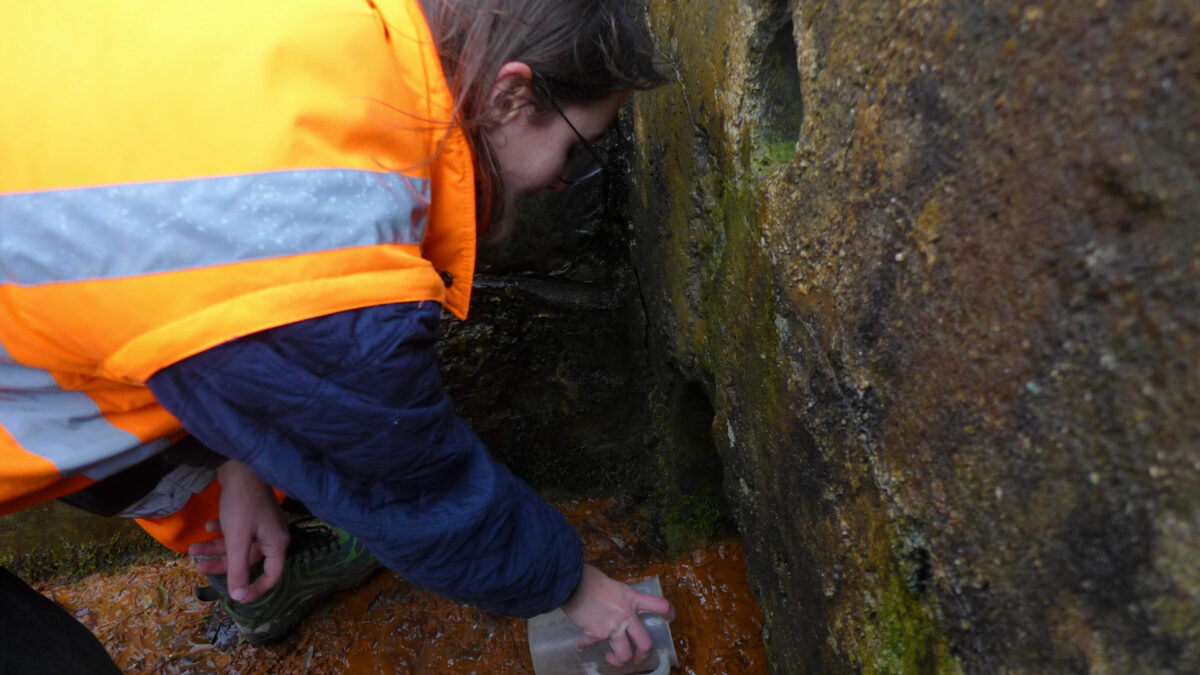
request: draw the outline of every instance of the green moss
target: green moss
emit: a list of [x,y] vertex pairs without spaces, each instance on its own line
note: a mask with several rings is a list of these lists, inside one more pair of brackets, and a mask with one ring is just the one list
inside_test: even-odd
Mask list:
[[[779,429],[791,424],[795,413],[784,404],[778,376],[780,341],[776,320],[777,305],[769,262],[762,251],[757,217],[761,208],[756,186],[749,180],[725,185],[713,215],[714,225],[725,229],[721,263],[707,282],[708,292],[700,310],[708,324],[722,326],[721,336],[704,344],[704,362],[711,366],[711,372],[725,372],[737,377],[736,387],[763,417],[780,422]],[[730,359],[738,360],[737,367],[731,367]]]
[[923,604],[893,564],[888,577],[880,587],[880,593],[869,621],[862,631],[863,640],[859,648],[858,658],[864,675],[902,675],[910,673],[943,674],[962,673],[961,666],[950,652],[948,639],[943,633],[934,612]]
[[[715,93],[722,70],[714,61],[712,69],[704,67],[682,73],[679,85],[639,97],[640,118],[654,128],[643,129],[646,138],[665,139],[675,153],[648,172],[665,191],[643,205],[663,223],[662,257],[656,262],[664,308],[673,320],[674,353],[685,355],[685,378],[717,374],[716,392],[735,391],[778,429],[794,417],[794,411],[784,407],[777,375],[780,350],[773,276],[760,242],[761,183],[755,176],[791,161],[795,152],[795,137],[764,139],[772,130],[748,124],[738,143],[719,144],[724,127],[719,116],[728,104]],[[663,403],[652,424],[661,434],[658,452],[657,521],[670,551],[734,533],[715,446],[709,452],[719,470],[700,485],[695,484],[696,458],[688,455],[689,441],[681,438],[668,405]],[[665,21],[678,12],[714,12],[709,21],[672,22],[673,26],[725,27],[736,33],[736,13],[721,5],[683,6],[655,4],[651,15]],[[701,43],[682,39],[672,46],[684,53]],[[712,415],[702,427],[712,446]],[[748,157],[754,170],[745,171]],[[764,442],[774,442],[766,432]]]
[[766,147],[766,160],[773,166],[777,166],[789,163],[796,153],[796,143],[794,139],[781,139],[769,143]]
[[767,131],[754,134],[752,143],[742,143],[752,146],[748,151],[751,175],[760,178],[791,162],[796,153],[796,138],[781,134]]
[[691,383],[678,386],[670,396],[671,402],[654,406],[657,425],[662,432],[656,463],[656,482],[653,501],[657,511],[655,519],[669,554],[675,556],[695,547],[734,535],[736,531],[723,490],[723,469],[711,434],[713,410],[705,395],[698,385]]
[[28,582],[43,581],[69,582],[97,572],[114,571],[130,565],[171,558],[176,555],[145,534],[121,532],[102,540],[78,543],[69,543],[59,547],[26,553],[0,555],[0,565]]
[[0,521],[0,564],[28,581],[73,580],[94,572],[111,570],[149,558],[175,555],[150,537],[130,519],[101,517],[58,501],[49,501],[3,517]]
[[[759,210],[757,191],[752,182],[723,179],[713,180],[718,190],[704,219],[672,224],[675,239],[694,241],[694,249],[704,254],[704,266],[671,265],[666,277],[681,325],[691,325],[690,338],[681,352],[695,354],[698,371],[734,376],[737,381],[720,383],[740,392],[745,401],[761,414],[770,428],[782,428],[791,422],[795,412],[785,407],[778,377],[779,337],[775,321],[776,304],[773,288],[761,282],[770,279],[769,262],[760,251],[755,216]],[[682,439],[677,428],[666,433],[659,455],[660,492],[660,526],[669,551],[677,552],[700,543],[729,536],[736,531],[723,490],[719,458],[712,437],[712,410],[705,421],[694,428],[701,429],[712,446],[702,458],[687,455],[687,447],[699,442]],[[662,413],[655,422],[655,428],[669,429],[677,415]],[[693,287],[699,295],[685,302],[688,277],[699,274]],[[709,480],[698,484],[691,477],[707,471]]]
[[732,536],[735,531],[723,506],[712,496],[684,495],[671,504],[662,515],[662,533],[667,545],[668,556],[677,556],[700,545]]
[[1200,570],[1195,563],[1200,557],[1200,544],[1191,535],[1191,521],[1168,511],[1158,517],[1156,525],[1159,537],[1155,552],[1155,567],[1165,579],[1169,579],[1175,590],[1155,600],[1153,606],[1157,630],[1174,637],[1184,644],[1200,644]]

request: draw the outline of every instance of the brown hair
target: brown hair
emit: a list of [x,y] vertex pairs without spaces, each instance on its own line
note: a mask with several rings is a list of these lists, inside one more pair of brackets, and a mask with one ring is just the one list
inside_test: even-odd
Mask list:
[[666,81],[655,67],[653,44],[641,21],[631,13],[630,3],[624,0],[420,0],[455,100],[455,121],[463,128],[472,147],[477,175],[477,220],[480,230],[501,238],[511,226],[513,197],[505,183],[483,133],[489,121],[488,96],[501,65],[515,60],[530,66],[535,84],[531,104],[539,112],[550,110],[549,102],[539,97],[549,96],[559,103],[585,105],[599,102],[619,92],[656,87]]

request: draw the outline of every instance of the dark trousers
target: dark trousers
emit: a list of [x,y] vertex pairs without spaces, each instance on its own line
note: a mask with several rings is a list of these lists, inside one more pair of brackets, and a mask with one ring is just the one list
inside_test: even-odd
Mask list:
[[0,675],[94,675],[121,674],[119,669],[96,637],[83,625],[59,606],[34,590],[6,569],[0,567]]
[[[97,638],[77,620],[56,604],[35,591],[6,569],[0,567],[0,675],[102,675],[121,672]],[[154,488],[160,479],[180,464],[217,466],[223,459],[188,437],[168,450],[63,499],[67,503],[93,513],[109,516],[119,513]]]

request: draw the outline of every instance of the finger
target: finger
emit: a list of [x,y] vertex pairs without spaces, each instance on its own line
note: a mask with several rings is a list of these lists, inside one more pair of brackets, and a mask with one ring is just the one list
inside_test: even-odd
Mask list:
[[260,546],[257,542],[252,542],[248,551],[248,561],[251,566],[264,558],[264,555]]
[[246,594],[242,602],[248,603],[258,599],[273,587],[279,578],[270,578],[264,573],[246,588]]
[[200,560],[196,560],[195,568],[200,574],[213,575],[225,574],[227,571],[227,562],[225,556],[221,556]]
[[221,532],[220,520],[215,520],[210,520],[205,523],[205,527],[206,531],[213,532]]
[[614,666],[620,666],[626,663],[632,658],[633,654],[629,639],[625,630],[621,630],[610,637],[609,641],[612,651],[606,655],[606,661]]
[[576,644],[576,649],[582,649],[605,640],[603,637],[597,638],[589,636],[585,633],[582,637],[580,637]]
[[188,554],[193,557],[198,558],[205,558],[225,556],[225,543],[224,538],[214,540],[203,542],[199,542],[191,544],[188,549]]
[[227,564],[225,556],[224,538],[212,541],[195,543],[191,545],[188,550],[189,555],[193,558],[197,572],[204,574],[213,575],[226,573]]
[[250,585],[247,590],[246,602],[252,601],[268,591],[277,583],[282,576],[285,564],[287,545],[286,540],[282,546],[277,545],[257,544],[254,549],[263,559],[263,574]]
[[653,614],[664,617],[669,621],[674,620],[675,616],[675,612],[671,603],[664,598],[657,596],[645,594],[640,594],[636,606],[637,613],[646,613]]
[[647,654],[653,646],[653,641],[646,628],[640,620],[634,620],[628,628],[627,632],[633,643],[636,648],[635,663],[640,663],[645,660]]
[[249,552],[250,546],[249,533],[236,533],[228,532],[226,538],[227,579],[230,597],[237,602],[247,601],[247,587],[249,583]]

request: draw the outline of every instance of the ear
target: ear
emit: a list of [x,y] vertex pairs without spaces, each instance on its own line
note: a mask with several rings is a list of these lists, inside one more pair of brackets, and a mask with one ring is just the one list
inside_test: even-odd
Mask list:
[[533,78],[531,68],[523,62],[511,61],[503,64],[497,72],[496,79],[488,95],[488,117],[493,124],[503,124],[513,119],[529,106],[533,98]]

